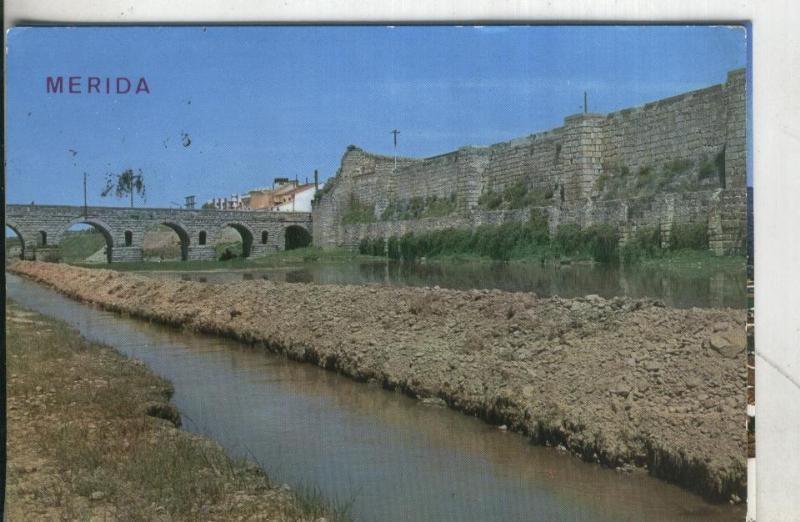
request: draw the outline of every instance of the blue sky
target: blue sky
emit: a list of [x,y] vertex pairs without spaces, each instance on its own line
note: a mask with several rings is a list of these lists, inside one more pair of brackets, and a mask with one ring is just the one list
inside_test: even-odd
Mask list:
[[[310,178],[318,168],[322,180],[334,175],[346,146],[352,143],[372,152],[392,154],[392,128],[400,129],[398,154],[424,157],[449,151],[465,145],[486,145],[562,125],[565,116],[582,111],[583,91],[588,91],[591,112],[609,112],[725,81],[727,71],[747,64],[746,37],[743,28],[662,26],[584,27],[361,27],[218,27],[16,28],[9,34],[7,62],[7,202],[82,204],[83,171],[89,174],[89,204],[126,205],[126,201],[100,197],[106,173],[141,168],[147,185],[147,206],[167,206],[192,193],[201,201],[271,184],[274,177]],[[47,94],[47,76],[145,77],[151,94]],[[180,142],[183,132],[192,140],[187,148]]]

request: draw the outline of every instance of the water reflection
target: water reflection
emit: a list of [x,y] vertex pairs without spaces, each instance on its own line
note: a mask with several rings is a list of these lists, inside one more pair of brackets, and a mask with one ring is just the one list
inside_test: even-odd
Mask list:
[[413,264],[393,262],[369,262],[354,264],[306,264],[301,267],[264,269],[243,271],[185,272],[141,272],[152,277],[181,279],[217,283],[250,280],[256,278],[293,283],[358,284],[379,284],[405,286],[437,286],[458,289],[493,289],[534,292],[538,295],[572,297],[596,294],[606,297],[622,296],[656,298],[674,307],[721,307],[744,308],[746,304],[746,282],[745,273],[718,272],[710,274],[684,271],[679,273],[642,268],[622,268],[618,266],[592,265],[541,266],[537,264],[498,264],[492,265],[473,263],[446,264],[434,263]]

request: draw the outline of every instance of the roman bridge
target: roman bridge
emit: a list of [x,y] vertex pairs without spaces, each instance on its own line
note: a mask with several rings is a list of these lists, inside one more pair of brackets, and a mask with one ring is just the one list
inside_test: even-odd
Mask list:
[[77,224],[89,224],[105,236],[108,262],[141,261],[144,233],[159,225],[165,225],[176,232],[181,241],[181,256],[183,260],[212,260],[217,258],[215,247],[223,229],[230,226],[241,234],[244,256],[256,256],[285,249],[288,242],[294,246],[311,243],[311,214],[306,212],[242,211],[149,208],[95,207],[10,204],[6,206],[6,225],[16,232],[22,242],[22,257],[28,259],[43,258],[45,253],[57,248],[67,230]]

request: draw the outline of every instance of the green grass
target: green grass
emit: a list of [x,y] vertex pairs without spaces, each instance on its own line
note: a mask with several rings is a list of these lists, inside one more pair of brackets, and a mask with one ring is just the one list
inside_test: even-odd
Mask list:
[[746,267],[746,258],[742,256],[717,256],[709,251],[683,250],[665,251],[661,257],[644,258],[639,261],[639,265],[645,268],[650,268],[673,273],[685,273],[693,275],[698,275],[707,273],[724,272],[739,274],[744,274]]
[[92,255],[102,248],[106,246],[106,242],[104,236],[100,233],[94,230],[89,230],[85,231],[66,232],[60,244],[61,250],[61,258],[66,262],[74,262],[81,261]]
[[[116,508],[116,518],[123,520],[203,520],[205,512],[217,512],[219,519],[239,520],[258,515],[271,520],[349,520],[352,501],[331,501],[314,488],[303,485],[279,499],[269,492],[273,486],[261,467],[245,460],[232,458],[218,445],[207,439],[166,428],[148,416],[143,405],[151,403],[165,404],[172,393],[172,385],[142,365],[134,364],[112,348],[87,341],[66,324],[23,309],[9,301],[7,323],[8,371],[13,377],[8,387],[9,400],[16,405],[27,403],[29,398],[38,397],[41,402],[24,405],[29,436],[12,436],[8,441],[11,454],[26,445],[47,463],[39,468],[56,487],[39,488],[36,496],[41,506],[58,508],[62,516],[51,518],[88,520],[91,513],[77,505],[64,505],[76,495],[88,497],[96,490],[104,494],[103,502]],[[247,505],[231,501],[236,498],[248,498],[253,501]],[[42,384],[58,392],[43,396]],[[10,495],[19,495],[17,490],[9,489]]]

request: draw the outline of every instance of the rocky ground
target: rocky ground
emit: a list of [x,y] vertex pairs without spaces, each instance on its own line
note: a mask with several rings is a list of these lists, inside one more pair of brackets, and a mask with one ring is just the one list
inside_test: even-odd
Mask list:
[[50,520],[335,520],[338,514],[316,498],[303,497],[282,486],[272,486],[259,467],[229,459],[216,443],[175,428],[181,417],[168,401],[172,386],[147,370],[140,361],[128,359],[107,347],[89,343],[64,324],[22,309],[11,302],[7,309],[7,448],[6,521]]
[[364,380],[374,381],[423,399],[445,401],[449,406],[530,435],[537,442],[562,445],[582,458],[618,468],[645,467],[653,474],[714,499],[738,501],[745,497],[746,460],[745,403],[746,372],[744,310],[720,309],[670,309],[655,301],[591,296],[576,299],[540,298],[528,293],[363,286],[337,286],[249,281],[222,286],[182,281],[162,281],[106,270],[88,270],[56,264],[17,262],[11,270],[52,286],[74,298],[148,319],[239,339]]

